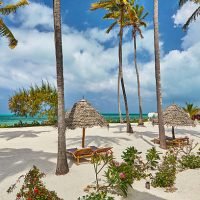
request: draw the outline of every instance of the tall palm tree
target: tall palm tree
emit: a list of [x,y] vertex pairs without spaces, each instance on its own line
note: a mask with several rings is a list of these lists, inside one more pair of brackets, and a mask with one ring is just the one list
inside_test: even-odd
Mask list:
[[65,123],[65,116],[64,109],[65,111],[64,104],[64,88],[63,67],[63,62],[62,43],[61,22],[60,1],[61,0],[54,0],[53,3],[54,26],[55,49],[56,59],[57,82],[58,102],[58,146],[57,163],[56,174],[58,175],[62,175],[68,173],[69,171],[66,154],[66,143],[65,132],[66,128]]
[[[200,5],[198,7],[192,14],[188,19],[184,25],[183,28],[183,30],[186,30],[191,22],[195,21],[196,19],[200,14]],[[200,1],[200,0],[179,0],[179,6],[182,7],[186,2],[191,1],[197,4],[200,4]]]
[[[118,18],[119,20],[119,15],[120,15],[119,11],[118,4],[116,4],[116,0],[102,0],[91,4],[91,6],[90,10],[104,9],[108,11],[110,11],[102,18],[107,19],[114,19]],[[118,82],[117,91],[118,107],[118,111],[119,115],[120,123],[123,123],[122,113],[121,112],[120,95],[120,86],[121,76],[119,68],[118,69]],[[115,22],[111,24],[111,25],[106,32],[109,33],[118,22],[115,19]]]
[[186,107],[182,107],[184,108],[182,109],[190,115],[190,119],[191,118],[199,112],[199,108],[196,106],[193,105],[195,104],[189,103],[186,102]]
[[120,25],[119,38],[119,50],[118,54],[119,62],[118,83],[118,109],[120,112],[120,94],[119,90],[120,86],[120,82],[121,82],[122,90],[124,99],[126,114],[127,132],[132,133],[133,131],[130,123],[130,119],[129,114],[128,105],[125,87],[123,76],[122,65],[122,48],[123,28],[123,24],[125,8],[125,4],[126,0],[101,0],[101,1],[91,4],[91,10],[102,9],[104,9],[108,11],[104,17],[102,18],[107,19],[113,19],[115,20],[108,29],[107,32],[108,33],[117,23]]
[[133,27],[132,32],[132,36],[134,44],[134,62],[137,79],[138,93],[139,111],[139,120],[138,124],[139,126],[143,126],[144,125],[143,121],[142,110],[142,101],[140,87],[140,79],[139,72],[137,64],[137,48],[136,37],[138,32],[141,38],[143,38],[141,27],[146,27],[146,23],[144,21],[145,17],[149,14],[147,13],[143,14],[144,10],[144,7],[142,6],[131,4],[133,3],[132,1],[128,3],[127,15],[126,19],[125,26],[131,26]]
[[165,131],[163,118],[162,105],[162,97],[161,86],[161,82],[160,63],[160,57],[159,42],[158,17],[158,0],[154,0],[154,40],[155,58],[155,71],[156,87],[157,105],[158,118],[159,128],[159,133],[160,147],[164,149],[166,149],[166,144]]
[[18,41],[15,38],[13,34],[10,30],[6,25],[4,22],[3,17],[4,16],[8,15],[12,13],[15,13],[18,8],[23,7],[29,4],[27,0],[21,0],[16,3],[14,4],[9,4],[3,7],[2,8],[3,3],[4,2],[0,1],[0,36],[8,38],[9,42],[9,47],[12,49],[16,47]]

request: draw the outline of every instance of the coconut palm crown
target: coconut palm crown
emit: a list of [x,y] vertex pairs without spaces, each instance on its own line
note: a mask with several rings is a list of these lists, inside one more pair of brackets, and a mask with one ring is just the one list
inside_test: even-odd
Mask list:
[[197,8],[188,19],[184,25],[183,28],[183,30],[186,30],[190,24],[192,22],[196,20],[196,19],[200,14],[200,0],[179,0],[179,6],[182,7],[186,2],[191,1],[195,3],[195,4],[199,4],[199,6]]
[[14,4],[9,4],[3,7],[3,3],[4,2],[0,1],[0,36],[8,38],[9,43],[9,47],[12,49],[15,48],[18,42],[15,38],[13,34],[4,22],[3,17],[12,13],[15,13],[18,8],[23,7],[29,4],[27,0],[21,0]]
[[183,107],[183,110],[189,114],[190,118],[191,118],[199,112],[199,109],[196,105],[195,107],[193,103],[187,103],[186,101],[186,107]]

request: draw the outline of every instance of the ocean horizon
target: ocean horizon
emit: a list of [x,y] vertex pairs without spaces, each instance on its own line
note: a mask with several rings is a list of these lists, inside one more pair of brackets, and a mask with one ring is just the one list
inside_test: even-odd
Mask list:
[[[32,122],[37,121],[40,123],[41,123],[48,120],[46,116],[40,117],[39,116],[31,117],[30,116],[24,117],[18,116],[14,114],[0,114],[0,125],[13,125],[19,123],[21,121],[23,123],[31,124]],[[106,120],[112,120],[114,121],[119,120],[119,114],[117,113],[101,113],[101,115],[103,115]],[[135,113],[131,113],[130,115],[130,119],[137,119],[139,118],[139,114]],[[123,113],[122,116],[123,119],[125,119],[127,114]],[[143,118],[147,118],[147,114],[143,114]]]

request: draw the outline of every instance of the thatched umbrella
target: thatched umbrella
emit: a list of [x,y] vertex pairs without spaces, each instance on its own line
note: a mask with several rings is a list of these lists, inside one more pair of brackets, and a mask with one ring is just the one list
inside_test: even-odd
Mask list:
[[163,117],[165,125],[170,126],[172,126],[172,138],[175,139],[174,127],[177,126],[194,126],[194,123],[189,116],[183,109],[179,107],[175,104],[173,104],[166,108],[166,109],[163,114]]
[[85,139],[85,130],[86,128],[90,128],[96,126],[105,127],[109,125],[103,117],[103,116],[98,113],[91,105],[89,102],[84,99],[83,99],[76,103],[75,103],[73,107],[69,113],[66,113],[66,127],[70,129],[81,128],[82,128],[83,132],[82,139],[82,147],[84,147]]

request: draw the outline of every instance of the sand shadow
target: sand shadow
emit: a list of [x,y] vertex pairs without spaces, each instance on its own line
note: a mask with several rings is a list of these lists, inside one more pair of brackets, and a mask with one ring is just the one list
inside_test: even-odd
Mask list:
[[55,173],[56,165],[54,162],[50,161],[50,159],[55,159],[57,155],[56,153],[52,153],[41,151],[33,151],[32,149],[24,148],[19,149],[7,148],[3,148],[5,149],[0,149],[0,182],[7,178],[8,177],[14,175],[23,171],[27,169],[28,171],[34,165],[36,165],[42,172],[47,173]]
[[141,192],[137,190],[133,189],[132,189],[128,191],[128,198],[127,196],[126,200],[166,200],[166,199],[156,196],[146,192]]
[[19,137],[30,138],[38,137],[38,135],[46,132],[50,132],[48,131],[37,131],[27,130],[29,131],[25,130],[23,131],[22,129],[21,131],[17,131],[5,132],[1,132],[0,135],[0,139],[2,138],[7,140],[11,140]]
[[[125,140],[125,141],[129,141],[132,140],[127,138],[121,137],[110,137],[94,136],[87,136],[87,133],[86,135],[85,142],[85,146],[87,146],[94,145],[98,147],[102,146],[106,147],[107,146],[112,146],[112,144],[115,144],[120,145],[120,141]],[[81,136],[79,137],[71,138],[67,138],[66,142],[68,147],[69,144],[71,146],[69,147],[74,147],[81,146],[82,140]]]
[[184,136],[188,136],[188,134],[193,136],[196,137],[200,138],[200,132],[199,131],[191,130],[184,129],[182,128],[183,129],[179,128],[175,128],[175,134],[180,134]]

